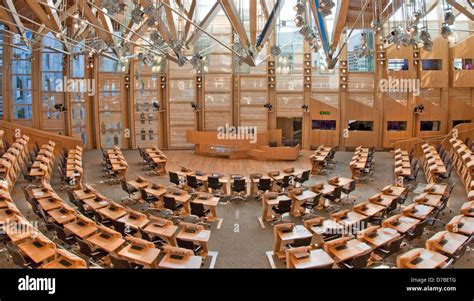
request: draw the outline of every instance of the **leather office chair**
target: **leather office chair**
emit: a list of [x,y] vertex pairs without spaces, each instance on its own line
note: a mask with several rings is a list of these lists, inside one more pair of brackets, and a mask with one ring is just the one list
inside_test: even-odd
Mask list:
[[246,201],[246,197],[247,187],[246,182],[244,178],[237,178],[232,181],[231,188],[232,198],[230,199],[231,201],[235,200],[239,200]]
[[305,238],[295,239],[293,243],[287,244],[287,248],[294,248],[306,246],[310,246],[312,241],[312,237],[309,237]]
[[415,226],[412,230],[407,232],[405,237],[407,241],[411,241],[422,236],[424,232],[426,225],[429,223],[430,219],[426,219],[415,225]]
[[57,238],[67,247],[69,247],[75,244],[77,242],[76,241],[75,237],[71,235],[67,235],[63,228],[60,226],[54,223],[50,225],[52,226],[52,228],[56,233]]
[[177,173],[169,171],[168,173],[169,173],[170,182],[171,182],[179,187],[182,187],[183,184],[180,178]]
[[285,175],[281,181],[277,181],[276,184],[280,187],[281,191],[285,191],[291,184],[292,176],[290,175]]
[[120,180],[121,186],[123,191],[124,191],[128,194],[128,198],[123,198],[122,200],[130,201],[133,200],[132,197],[133,194],[137,192],[138,192],[138,190],[132,186],[128,184],[125,178],[126,177],[121,177]]
[[454,167],[452,164],[449,164],[445,173],[437,175],[436,182],[441,183],[445,183],[449,180]]
[[[37,203],[35,202],[37,201],[31,198],[27,189],[28,188],[22,187],[22,189],[24,193],[26,201],[30,204],[31,208],[31,209],[36,216],[40,216],[40,215]],[[27,217],[29,217],[29,213],[28,211]]]
[[273,206],[272,208],[273,212],[279,216],[279,219],[275,222],[271,224],[273,225],[278,224],[284,222],[291,222],[283,219],[283,215],[289,213],[290,213],[291,209],[292,201],[291,199],[286,199],[288,200],[280,200],[277,206]]
[[183,204],[179,204],[177,203],[175,198],[168,196],[164,195],[163,198],[163,200],[164,208],[172,211],[174,215],[178,215],[178,212],[183,208]]
[[192,175],[187,175],[186,178],[186,182],[187,186],[195,190],[199,190],[202,186],[203,188],[203,183],[197,180],[196,176]]
[[176,238],[177,245],[178,247],[188,249],[193,251],[195,255],[199,255],[202,250],[202,247],[199,245],[194,244],[194,242],[193,241],[185,240],[178,238]]
[[133,236],[136,232],[136,231],[129,227],[127,227],[125,223],[117,220],[111,220],[111,225],[113,226],[114,230],[120,233],[124,236],[131,235]]
[[[458,250],[456,250],[452,256],[452,257],[454,260],[453,264],[454,263],[457,262],[465,253],[467,251],[472,251],[472,250],[469,246],[471,243],[473,239],[473,238],[472,234],[461,246]],[[465,260],[470,261],[471,256],[467,256]]]
[[159,201],[159,199],[152,195],[149,195],[147,191],[145,189],[141,188],[139,190],[142,201],[143,200],[149,204],[155,203],[155,202]]
[[214,193],[217,191],[218,191],[222,192],[223,182],[222,184],[219,180],[219,177],[212,176],[208,176],[208,188],[210,188],[213,194]]
[[209,209],[205,209],[204,205],[200,203],[190,202],[190,204],[191,214],[197,216],[202,219],[206,219],[207,215],[209,215],[210,211]]
[[90,210],[86,210],[84,206],[80,200],[76,205],[79,212],[85,216],[89,218],[93,218],[94,216],[94,211]]
[[80,249],[80,252],[85,255],[88,259],[90,261],[98,261],[100,260],[107,255],[107,252],[106,252],[101,249],[95,248],[90,245],[85,241],[81,239],[78,238],[76,239]]
[[37,267],[38,265],[33,262],[34,261],[28,260],[26,259],[20,251],[19,248],[9,243],[6,244],[6,249],[13,262],[13,263],[22,268],[28,269],[32,269]]
[[396,254],[400,251],[401,245],[404,239],[403,235],[398,238],[392,241],[385,246],[380,248],[375,249],[374,252],[378,255],[383,258],[386,258],[392,255]]
[[78,206],[78,203],[80,203],[80,200],[76,198],[73,192],[72,188],[68,188],[70,189],[67,189],[66,194],[67,192],[68,199],[70,203],[76,206]]
[[305,186],[302,184],[306,182],[309,180],[311,170],[305,170],[301,175],[301,177],[296,177],[294,180],[295,182],[300,184],[299,187]]
[[372,252],[368,252],[354,257],[350,260],[344,262],[340,262],[338,265],[342,268],[349,269],[359,269],[367,267],[368,261],[370,257],[371,253]]
[[349,201],[353,206],[357,198],[351,197],[350,198],[350,193],[356,190],[357,180],[355,180],[355,179],[351,181],[348,186],[343,186],[342,188],[342,192],[347,195],[345,197],[343,200],[349,200]]
[[264,193],[272,190],[272,182],[270,178],[260,178],[257,184],[257,193],[256,200],[259,201],[260,201]]
[[321,197],[322,197],[322,193],[318,193],[312,200],[308,200],[301,204],[301,207],[305,208],[305,212],[307,210],[309,210],[309,213],[302,216],[303,221],[304,220],[312,218],[316,216],[318,216],[314,213],[314,209],[319,205]]
[[110,219],[107,218],[102,216],[102,215],[97,212],[94,212],[94,216],[93,217],[95,221],[101,224],[106,226],[110,225],[111,222]]
[[112,254],[109,254],[108,256],[112,265],[112,268],[115,269],[136,269],[141,268],[141,266],[134,264],[133,264],[126,260],[118,257]]
[[157,248],[161,248],[165,245],[167,244],[165,240],[162,239],[158,236],[153,236],[150,234],[146,232],[141,228],[139,228],[139,231],[142,239],[153,243]]

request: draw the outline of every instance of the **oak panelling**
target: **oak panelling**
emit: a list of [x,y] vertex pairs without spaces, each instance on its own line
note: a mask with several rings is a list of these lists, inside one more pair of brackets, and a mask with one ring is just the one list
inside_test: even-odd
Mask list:
[[[408,93],[383,93],[384,109],[384,115],[382,124],[383,136],[383,147],[388,148],[392,147],[392,142],[399,139],[412,137],[413,129],[413,111],[412,106],[409,102],[409,98]],[[389,121],[407,121],[407,126],[406,130],[402,131],[389,131],[387,126]]]
[[451,79],[452,87],[473,87],[474,83],[474,70],[454,70],[454,59],[460,58],[461,59],[474,59],[474,36],[471,36],[460,43],[451,48],[450,49],[450,65]]
[[[349,120],[366,121],[373,121],[374,126],[372,131],[349,131],[349,137],[345,138],[346,147],[355,147],[361,145],[368,147],[377,146],[377,131],[382,130],[377,126],[378,112],[374,104],[374,98],[373,94],[361,94],[349,93],[346,102],[346,114],[343,119],[342,129],[348,128],[348,124]],[[357,101],[353,100],[357,98]]]
[[194,79],[169,79],[168,83],[169,85],[169,116],[170,148],[189,148],[193,145],[186,143],[186,131],[196,129],[196,111],[191,107],[191,103],[195,98]]
[[[417,76],[417,66],[413,62],[413,49],[410,47],[401,47],[399,50],[395,45],[391,45],[385,49],[386,53],[386,61],[385,65],[386,73],[386,78],[392,77],[394,79],[415,79]],[[388,68],[389,65],[388,62],[391,59],[408,59],[408,70],[394,71],[389,71]]]
[[302,104],[303,106],[303,94],[301,93],[295,94],[277,93],[277,117],[302,117],[303,115]]
[[420,48],[420,59],[437,59],[442,60],[442,70],[423,71],[421,62],[419,65],[420,70],[421,88],[447,88],[449,85],[449,76],[448,76],[450,67],[448,45],[446,39],[440,36],[433,41],[433,46],[432,51],[426,51]]
[[448,130],[452,130],[452,122],[455,120],[471,120],[471,122],[474,122],[474,100],[473,96],[472,89],[468,88],[451,88],[449,92],[449,111],[448,126]]
[[[310,129],[310,140],[309,144],[314,146],[323,144],[327,146],[338,146],[339,144],[341,124],[340,120],[339,99],[338,93],[328,94],[318,94],[314,93],[310,101],[310,120],[336,120],[336,130],[320,130]],[[331,115],[325,115],[328,111]],[[322,115],[321,112],[325,112]]]
[[[416,97],[415,95],[415,104],[424,104],[424,110],[422,114],[416,114],[416,137],[422,138],[439,136],[445,134],[447,131],[448,124],[447,119],[448,116],[447,99],[444,98],[447,96],[443,89],[421,89],[420,96]],[[440,130],[438,131],[420,131],[420,121],[441,121]]]

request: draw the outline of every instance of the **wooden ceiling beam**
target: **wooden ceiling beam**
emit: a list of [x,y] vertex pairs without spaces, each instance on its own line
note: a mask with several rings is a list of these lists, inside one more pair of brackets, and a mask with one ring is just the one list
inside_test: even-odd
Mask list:
[[236,8],[232,0],[219,0],[220,3],[233,29],[236,33],[239,38],[240,42],[242,43],[243,47],[248,49],[250,46],[250,42],[247,35],[245,28]]
[[347,18],[349,10],[349,3],[351,2],[344,0],[339,0],[339,1],[337,9],[335,16],[336,23],[333,30],[332,37],[331,42],[332,40],[331,48],[333,51],[337,48],[343,31],[347,23]]

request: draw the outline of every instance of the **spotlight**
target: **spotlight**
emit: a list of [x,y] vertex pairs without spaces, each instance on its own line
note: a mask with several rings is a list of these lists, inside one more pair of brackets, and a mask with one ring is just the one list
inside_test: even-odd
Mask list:
[[303,14],[305,9],[304,5],[300,2],[298,2],[294,7],[294,9],[298,15],[299,15]]
[[263,106],[269,110],[267,111],[272,111],[273,105],[271,103],[267,103]]
[[136,6],[131,12],[131,19],[133,23],[138,24],[143,20],[143,12],[140,8],[140,6]]
[[444,38],[448,38],[452,36],[453,34],[452,30],[451,29],[447,23],[444,23],[441,28],[441,34]]
[[303,104],[301,108],[306,112],[308,112],[309,106],[307,104]]
[[420,36],[419,34],[420,41],[421,39],[424,43],[425,42],[431,41],[431,35],[429,33],[426,29],[424,29],[420,31]]
[[419,22],[421,18],[421,11],[417,11],[415,12],[414,12],[412,16],[411,21],[413,25],[417,25]]
[[302,27],[305,23],[303,17],[298,15],[299,16],[296,16],[294,20],[296,27]]
[[424,105],[422,104],[418,104],[420,105],[415,106],[414,111],[414,113],[418,114],[422,114],[424,110]]
[[63,104],[54,104],[54,109],[59,112],[63,112],[66,111],[66,110]]
[[197,103],[193,102],[191,102],[191,106],[195,111],[199,110],[199,105],[198,107]]
[[445,13],[444,18],[444,22],[449,25],[453,25],[455,21],[456,16],[455,16],[451,10],[447,10]]
[[153,101],[152,105],[156,110],[160,110],[160,105],[158,101],[156,100],[154,101]]
[[426,41],[428,42],[424,42],[423,47],[424,50],[430,52],[432,51],[433,43],[432,41]]
[[277,56],[281,54],[281,50],[280,47],[276,46],[272,46],[270,50],[270,51],[273,56]]

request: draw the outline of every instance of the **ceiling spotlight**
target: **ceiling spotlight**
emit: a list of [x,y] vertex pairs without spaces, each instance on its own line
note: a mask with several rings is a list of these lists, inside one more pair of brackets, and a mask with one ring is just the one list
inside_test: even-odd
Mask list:
[[431,41],[431,36],[429,32],[425,29],[424,29],[420,31],[420,35],[419,36],[420,40],[422,40],[424,42]]
[[149,16],[152,16],[154,14],[155,10],[155,8],[153,4],[149,4],[146,8],[145,6],[144,13],[145,14]]
[[305,23],[305,22],[302,16],[298,15],[299,16],[296,16],[294,20],[296,27],[302,27]]
[[123,8],[123,4],[121,2],[123,1],[111,0],[102,0],[101,3],[102,6],[108,10],[106,11],[110,14],[115,14],[120,12]]
[[456,16],[453,14],[452,10],[447,10],[445,13],[444,18],[444,22],[449,25],[454,25],[455,20]]
[[430,52],[432,51],[433,43],[432,41],[426,41],[428,42],[424,42],[423,47],[424,50]]
[[303,14],[305,9],[304,5],[300,2],[298,2],[294,7],[294,9],[298,15],[299,15]]
[[311,30],[309,26],[304,26],[300,28],[299,33],[304,36],[306,36],[311,33]]
[[157,23],[155,17],[148,17],[150,18],[146,21],[146,25],[149,27],[152,27],[153,28],[156,24]]
[[156,45],[162,44],[163,40],[161,36],[158,31],[155,30],[150,33],[150,40]]
[[280,47],[276,46],[272,46],[270,50],[270,51],[273,56],[277,56],[281,54],[281,50]]
[[418,11],[414,12],[412,16],[411,21],[413,25],[417,25],[419,22],[422,16],[422,15],[421,11]]
[[331,14],[331,9],[335,7],[335,3],[331,0],[321,0],[320,3],[319,12],[325,17]]
[[441,34],[444,38],[448,38],[452,36],[453,35],[453,31],[451,29],[448,24],[444,23],[443,24],[441,28]]

